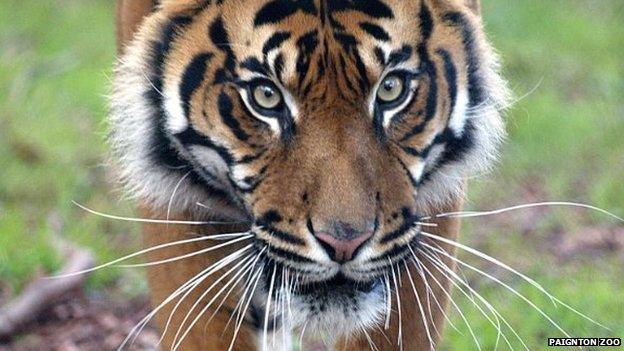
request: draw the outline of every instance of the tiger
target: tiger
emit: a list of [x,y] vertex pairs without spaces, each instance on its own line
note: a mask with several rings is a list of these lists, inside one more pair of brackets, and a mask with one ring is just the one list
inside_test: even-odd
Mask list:
[[[153,310],[142,326],[153,317],[162,335],[161,344],[164,349],[193,351],[204,350],[434,350],[440,343],[452,286],[449,277],[416,249],[427,243],[426,232],[454,241],[460,233],[459,219],[434,215],[463,210],[467,178],[492,169],[505,136],[504,112],[510,96],[495,51],[485,35],[479,0],[116,0],[118,60],[114,70],[109,115],[111,156],[119,182],[145,218],[143,240],[150,263],[146,264]],[[455,247],[439,241],[436,246],[450,255],[438,257],[453,271]]]

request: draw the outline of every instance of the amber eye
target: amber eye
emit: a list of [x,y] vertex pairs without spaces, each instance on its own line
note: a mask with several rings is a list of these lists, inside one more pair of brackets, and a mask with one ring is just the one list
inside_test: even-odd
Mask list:
[[401,98],[404,92],[405,86],[405,82],[400,76],[396,75],[390,75],[384,79],[381,83],[377,92],[377,96],[378,100],[382,103],[392,103]]
[[254,87],[252,92],[254,101],[257,105],[263,109],[272,110],[276,108],[281,105],[282,101],[282,96],[278,89],[274,85],[265,83],[260,83]]

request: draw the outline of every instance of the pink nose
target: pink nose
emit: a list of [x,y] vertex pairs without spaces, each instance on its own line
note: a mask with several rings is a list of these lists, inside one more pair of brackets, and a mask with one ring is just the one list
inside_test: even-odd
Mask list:
[[373,236],[374,232],[373,230],[359,231],[353,229],[353,227],[342,225],[338,229],[334,228],[333,232],[321,231],[317,232],[315,235],[320,242],[321,242],[331,258],[335,261],[340,262],[345,262],[353,259],[354,254],[367,240]]

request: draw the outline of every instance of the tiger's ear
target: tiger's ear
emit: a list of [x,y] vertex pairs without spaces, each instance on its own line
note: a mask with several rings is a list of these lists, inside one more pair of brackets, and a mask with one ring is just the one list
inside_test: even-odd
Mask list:
[[481,9],[480,0],[464,0],[465,3],[467,7],[471,9],[475,15],[479,16],[481,15]]

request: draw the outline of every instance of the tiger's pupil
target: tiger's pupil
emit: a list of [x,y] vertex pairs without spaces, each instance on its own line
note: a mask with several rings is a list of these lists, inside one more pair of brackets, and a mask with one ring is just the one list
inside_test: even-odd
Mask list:
[[390,76],[383,81],[377,95],[379,99],[383,102],[391,102],[396,100],[402,95],[404,86],[403,82],[401,78],[397,76]]
[[254,98],[257,104],[261,107],[267,109],[271,109],[276,108],[280,104],[281,100],[281,96],[273,87],[266,85],[258,85],[254,90]]

